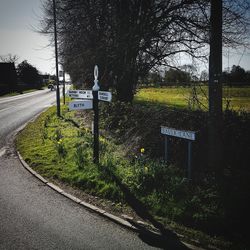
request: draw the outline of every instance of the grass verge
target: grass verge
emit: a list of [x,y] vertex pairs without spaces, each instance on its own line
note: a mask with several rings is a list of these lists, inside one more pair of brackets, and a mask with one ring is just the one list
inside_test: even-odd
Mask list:
[[163,225],[170,226],[185,236],[187,240],[195,239],[203,246],[215,245],[223,249],[238,249],[238,242],[235,248],[232,243],[216,236],[216,231],[212,237],[198,230],[191,229],[179,224],[188,225],[194,228],[206,229],[211,226],[211,232],[215,223],[223,222],[224,216],[220,206],[220,198],[216,183],[207,177],[201,185],[194,185],[188,182],[183,171],[172,165],[167,165],[162,162],[148,159],[142,149],[129,158],[124,157],[122,145],[117,145],[112,141],[101,136],[100,141],[100,165],[92,164],[92,137],[91,132],[80,124],[73,112],[68,112],[66,107],[62,108],[62,118],[57,118],[56,113],[56,108],[52,107],[38,117],[35,121],[30,123],[18,136],[16,141],[17,147],[26,162],[36,171],[47,178],[62,181],[85,192],[119,203],[129,205],[143,218],[154,224],[160,221]]

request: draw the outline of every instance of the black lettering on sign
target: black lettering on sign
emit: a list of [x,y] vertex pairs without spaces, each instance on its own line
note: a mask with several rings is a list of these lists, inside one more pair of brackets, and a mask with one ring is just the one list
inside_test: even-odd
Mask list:
[[82,103],[76,104],[75,102],[74,106],[75,107],[73,108],[84,107],[84,103]]

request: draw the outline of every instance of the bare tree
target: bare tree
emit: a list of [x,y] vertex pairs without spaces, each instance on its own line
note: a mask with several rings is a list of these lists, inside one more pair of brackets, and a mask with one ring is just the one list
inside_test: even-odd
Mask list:
[[[114,87],[118,99],[124,101],[132,101],[134,92],[139,78],[143,78],[152,68],[160,66],[172,66],[174,56],[180,53],[184,53],[197,58],[204,58],[208,55],[204,51],[209,42],[210,33],[210,0],[145,0],[81,0],[77,1],[69,0],[58,0],[57,5],[59,53],[67,71],[75,82],[79,81],[91,84],[93,65],[98,64],[100,68],[102,88]],[[250,3],[246,0],[224,0],[224,24],[223,35],[224,45],[233,46],[245,45],[249,22],[247,14],[250,9]],[[51,1],[44,2],[44,18],[42,22],[42,31],[48,34],[52,32],[53,15]]]
[[10,54],[4,55],[0,55],[0,61],[4,62],[17,63],[17,62],[19,59],[20,58],[16,55],[13,55],[9,53]]

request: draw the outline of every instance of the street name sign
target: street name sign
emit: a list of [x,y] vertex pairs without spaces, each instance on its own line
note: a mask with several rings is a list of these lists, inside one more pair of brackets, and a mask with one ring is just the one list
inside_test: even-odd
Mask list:
[[185,139],[194,141],[195,139],[195,132],[191,131],[181,130],[177,130],[172,128],[166,127],[161,127],[161,132],[162,134],[170,136],[177,137]]
[[73,101],[69,103],[69,110],[81,110],[92,109],[93,107],[93,101],[91,100],[82,100],[80,101]]
[[192,166],[191,164],[192,160],[192,144],[194,140],[195,142],[196,136],[196,132],[192,131],[182,130],[178,130],[173,128],[165,127],[161,126],[161,133],[165,135],[165,162],[167,162],[169,161],[168,156],[169,146],[170,142],[168,138],[169,136],[176,137],[184,139],[186,139],[188,143],[188,151],[187,174],[188,179],[191,180]]
[[104,101],[111,102],[112,98],[112,96],[111,92],[103,91],[98,91],[98,99],[102,101]]

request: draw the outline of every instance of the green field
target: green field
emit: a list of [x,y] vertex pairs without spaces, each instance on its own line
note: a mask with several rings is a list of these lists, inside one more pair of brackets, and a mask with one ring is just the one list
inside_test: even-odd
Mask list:
[[[172,107],[187,108],[197,109],[199,105],[202,109],[207,110],[208,108],[208,87],[204,86],[200,87],[199,86],[195,88],[197,99],[193,96],[194,90],[190,87],[174,87],[152,88],[141,88],[135,96],[135,100],[141,102],[147,102],[156,104],[165,105]],[[245,111],[250,112],[250,87],[243,87],[239,88],[235,87],[223,87],[223,106],[224,110],[227,106],[231,109],[238,111]]]

